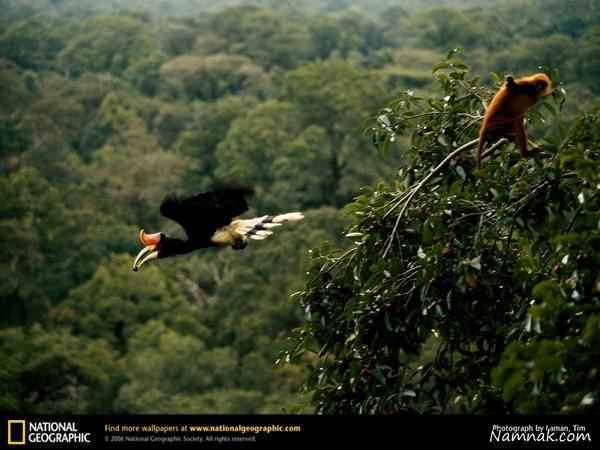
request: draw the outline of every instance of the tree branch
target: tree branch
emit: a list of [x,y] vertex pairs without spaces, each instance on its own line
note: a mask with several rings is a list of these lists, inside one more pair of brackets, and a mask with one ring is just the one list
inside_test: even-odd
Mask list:
[[[452,152],[434,168],[421,181],[402,196],[404,202],[400,202],[393,206],[391,210],[386,213],[386,217],[394,209],[402,203],[404,203],[402,209],[398,215],[392,232],[386,241],[385,249],[382,256],[385,258],[391,248],[393,240],[398,228],[400,222],[411,201],[418,192],[425,186],[427,182],[441,171],[446,165],[450,161],[462,152],[478,143],[478,139],[473,140],[468,142]],[[486,151],[484,156],[491,154],[494,150],[506,142],[507,142],[507,138],[502,138]]]

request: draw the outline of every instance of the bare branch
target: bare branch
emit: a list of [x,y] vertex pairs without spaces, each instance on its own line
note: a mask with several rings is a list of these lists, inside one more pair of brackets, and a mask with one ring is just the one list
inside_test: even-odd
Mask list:
[[[452,152],[425,176],[421,181],[402,195],[402,200],[392,207],[392,209],[385,215],[387,215],[394,209],[403,203],[402,209],[398,215],[392,232],[386,241],[383,255],[384,259],[391,248],[393,240],[401,220],[412,199],[427,183],[432,178],[440,172],[447,164],[450,161],[458,155],[478,143],[478,139],[473,140],[468,142]],[[489,154],[508,140],[504,138],[502,138],[494,144],[485,154]]]

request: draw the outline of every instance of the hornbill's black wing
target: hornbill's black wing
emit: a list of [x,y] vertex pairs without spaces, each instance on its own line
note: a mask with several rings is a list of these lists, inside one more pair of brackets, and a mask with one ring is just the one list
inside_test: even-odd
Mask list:
[[226,188],[210,192],[202,193],[186,198],[180,198],[173,196],[167,197],[160,206],[160,211],[162,215],[180,224],[184,229],[190,240],[208,240],[217,229],[230,223],[237,216],[247,211],[248,207],[245,197],[253,192],[246,188]]

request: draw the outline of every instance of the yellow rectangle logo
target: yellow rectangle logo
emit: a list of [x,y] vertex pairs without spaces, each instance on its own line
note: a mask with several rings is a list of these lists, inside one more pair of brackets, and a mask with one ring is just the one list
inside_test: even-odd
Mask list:
[[[25,430],[25,420],[8,420],[8,431],[7,435],[8,445],[23,445],[26,443],[25,440],[26,431]],[[19,440],[15,440],[15,435],[16,435]],[[20,434],[20,440],[18,437]]]

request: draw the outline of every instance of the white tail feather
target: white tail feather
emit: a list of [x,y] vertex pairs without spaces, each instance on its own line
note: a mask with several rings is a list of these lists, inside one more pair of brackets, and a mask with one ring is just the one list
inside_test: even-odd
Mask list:
[[302,220],[304,217],[301,212],[292,212],[274,216],[266,216],[250,219],[237,220],[232,223],[236,233],[241,235],[246,239],[263,240],[274,233],[270,230],[280,226],[284,223]]
[[262,240],[266,239],[266,236],[254,235],[250,235],[249,238],[255,240]]
[[279,215],[274,217],[271,222],[278,223],[282,223],[290,221],[298,221],[303,219],[304,217],[302,213],[298,212],[291,212],[293,213],[288,213]]
[[281,226],[283,224],[281,223],[264,223],[263,226],[268,229],[269,229]]
[[264,236],[269,236],[273,234],[273,232],[265,230],[259,230],[254,233],[255,235]]

